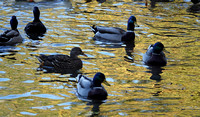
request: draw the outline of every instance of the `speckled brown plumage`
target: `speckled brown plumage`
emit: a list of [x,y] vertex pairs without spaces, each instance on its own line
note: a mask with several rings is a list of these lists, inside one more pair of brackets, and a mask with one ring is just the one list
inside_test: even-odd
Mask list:
[[79,47],[75,47],[71,50],[70,55],[71,56],[59,54],[57,55],[45,55],[41,54],[40,56],[36,56],[36,57],[40,62],[42,67],[43,66],[48,66],[57,68],[66,69],[81,69],[83,64],[82,63],[81,59],[77,57],[79,56],[77,55],[84,55],[86,56]]

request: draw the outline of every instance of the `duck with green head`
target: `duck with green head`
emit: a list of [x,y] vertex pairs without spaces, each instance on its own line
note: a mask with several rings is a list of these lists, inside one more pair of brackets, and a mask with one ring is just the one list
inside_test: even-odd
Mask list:
[[139,27],[139,25],[137,23],[136,17],[132,15],[132,16],[129,17],[127,24],[127,31],[125,31],[125,30],[118,27],[113,27],[97,26],[93,25],[92,28],[93,31],[95,35],[94,38],[96,40],[102,40],[106,41],[104,40],[115,42],[122,42],[126,45],[125,49],[128,50],[133,51],[133,49],[135,46],[135,35],[134,31],[135,27]]
[[150,45],[147,50],[145,54],[143,56],[143,60],[146,65],[153,66],[164,66],[168,63],[167,62],[165,55],[163,51],[164,50],[164,46],[161,42],[157,42],[153,45]]
[[38,39],[39,35],[41,38],[44,34],[45,32],[46,34],[46,28],[42,22],[40,20],[40,11],[38,7],[34,7],[33,12],[34,16],[34,20],[33,21],[28,23],[24,29],[26,33],[29,37],[29,38],[34,39]]
[[87,78],[87,77],[80,74],[77,77],[77,82],[78,80],[77,87],[77,94],[82,97],[86,99],[97,100],[103,100],[107,99],[108,94],[106,90],[101,83],[103,83],[109,86],[111,85],[107,82],[104,74],[100,72],[99,72],[97,73],[96,73],[93,79]]
[[2,34],[0,36],[0,45],[15,45],[19,43],[22,43],[23,39],[20,34],[20,33],[17,28],[18,24],[18,20],[17,20],[16,16],[12,16],[11,21],[10,19],[11,30],[7,30]]

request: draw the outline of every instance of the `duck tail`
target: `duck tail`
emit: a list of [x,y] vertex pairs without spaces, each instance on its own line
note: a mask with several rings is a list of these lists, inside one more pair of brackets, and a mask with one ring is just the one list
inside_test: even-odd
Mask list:
[[95,35],[98,31],[95,25],[94,24],[91,28]]
[[41,64],[43,61],[40,56],[35,56],[38,60]]
[[82,74],[78,74],[76,78],[77,82],[79,82],[83,75]]

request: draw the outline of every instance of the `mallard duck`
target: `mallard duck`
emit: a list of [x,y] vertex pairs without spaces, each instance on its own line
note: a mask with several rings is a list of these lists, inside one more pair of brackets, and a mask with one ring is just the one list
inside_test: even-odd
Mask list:
[[97,100],[103,100],[107,99],[107,96],[108,94],[106,90],[101,83],[103,83],[109,86],[111,85],[107,82],[104,74],[100,72],[99,72],[97,73],[96,73],[93,79],[87,78],[87,77],[80,74],[76,77],[77,81],[78,81],[77,86],[77,94],[82,97],[86,99]]
[[160,42],[156,42],[154,45],[150,45],[147,50],[145,54],[143,56],[143,60],[145,64],[152,66],[164,66],[168,63],[167,62],[164,52],[163,54],[164,45]]
[[87,56],[82,52],[81,48],[77,47],[76,47],[72,48],[72,49],[70,53],[70,56],[66,55],[59,54],[57,55],[46,55],[40,54],[40,56],[36,56],[36,57],[39,61],[41,63],[41,67],[53,67],[57,69],[71,69],[69,70],[75,69],[77,70],[82,68],[82,62],[80,58],[78,58],[78,55],[82,55]]
[[200,0],[192,0],[190,1],[194,4],[190,6],[187,10],[188,12],[199,13],[200,11]]
[[92,29],[94,33],[95,34],[94,39],[101,40],[106,40],[116,42],[122,42],[127,45],[126,46],[125,49],[128,50],[133,50],[133,49],[135,46],[135,35],[134,30],[136,25],[138,27],[139,25],[137,24],[136,17],[132,15],[132,16],[129,17],[127,25],[127,31],[124,30],[120,28],[116,27],[111,27],[97,26],[93,25],[92,28]]
[[11,21],[10,19],[11,30],[7,30],[2,34],[0,36],[0,45],[14,45],[18,43],[22,43],[23,39],[20,34],[17,28],[18,24],[18,20],[17,20],[16,16],[12,16]]
[[45,32],[46,34],[46,28],[40,20],[39,18],[40,16],[40,11],[38,7],[34,7],[33,12],[34,16],[34,20],[33,21],[28,23],[25,28],[26,29],[24,29],[26,33],[29,37],[29,38],[34,39],[38,39],[39,35],[40,36],[42,37]]

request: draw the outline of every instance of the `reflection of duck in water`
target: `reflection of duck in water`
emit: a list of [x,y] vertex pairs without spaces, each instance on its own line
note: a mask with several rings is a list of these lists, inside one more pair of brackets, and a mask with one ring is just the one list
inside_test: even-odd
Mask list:
[[188,12],[199,13],[200,11],[200,0],[192,0],[190,1],[194,4],[190,6],[187,10]]
[[48,67],[46,68],[52,67],[58,69],[62,69],[77,70],[82,68],[82,62],[80,58],[78,58],[78,55],[82,55],[86,56],[79,47],[75,47],[71,49],[70,56],[66,55],[59,54],[57,55],[45,55],[41,54],[40,56],[36,56],[36,57],[39,61],[42,64],[39,66],[43,68]]
[[103,102],[95,100],[92,100],[92,102],[88,102],[87,105],[93,105],[92,109],[92,113],[91,113],[90,117],[92,117],[96,116],[100,114],[100,107],[99,109],[100,106]]
[[10,19],[11,30],[7,30],[2,34],[0,36],[0,45],[14,45],[18,43],[22,43],[23,39],[20,34],[17,28],[18,24],[18,22],[16,16],[12,16],[11,21]]
[[103,83],[109,86],[111,85],[106,81],[105,75],[103,73],[97,72],[99,73],[96,73],[93,79],[87,78],[87,77],[80,74],[77,77],[77,82],[78,80],[77,87],[77,92],[78,96],[84,99],[95,100],[103,100],[107,99],[107,95],[108,95],[106,90],[101,83]]
[[164,66],[168,63],[167,62],[164,52],[163,54],[164,45],[160,42],[156,42],[154,45],[150,45],[147,50],[145,54],[143,56],[143,60],[146,65],[153,66]]
[[148,69],[152,70],[150,71],[152,74],[150,78],[150,79],[158,81],[162,80],[161,77],[161,75],[159,74],[161,74],[163,69],[159,66],[150,66]]
[[29,22],[26,26],[24,30],[25,30],[26,34],[30,37],[28,38],[34,39],[38,39],[38,36],[43,36],[44,33],[46,33],[46,28],[40,20],[39,18],[40,16],[40,12],[38,7],[34,7],[33,11],[34,17],[34,18],[33,22]]
[[134,32],[135,26],[138,26],[136,22],[136,17],[134,16],[130,16],[128,20],[127,27],[127,31],[124,30],[120,28],[116,27],[112,27],[98,26],[93,25],[92,28],[95,35],[94,38],[96,40],[105,41],[118,42],[122,42],[127,45],[126,46],[125,48],[127,53],[127,51],[129,51],[133,52],[133,50],[135,46],[135,34]]
[[[154,8],[156,4],[156,2],[171,2],[175,0],[150,0],[151,9],[152,8]],[[145,0],[145,4],[147,7],[148,3],[148,0]]]

